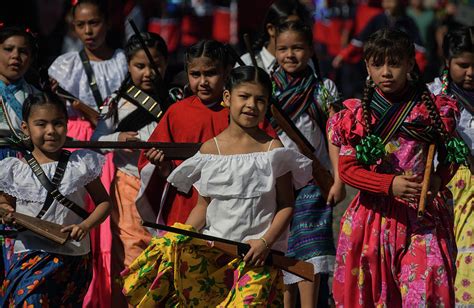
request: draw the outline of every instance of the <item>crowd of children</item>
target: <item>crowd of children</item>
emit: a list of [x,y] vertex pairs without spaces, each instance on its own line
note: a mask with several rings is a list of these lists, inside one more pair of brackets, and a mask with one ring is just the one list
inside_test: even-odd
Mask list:
[[[28,28],[0,25],[0,258],[0,307],[128,307],[180,306],[187,307],[324,307],[367,307],[474,306],[474,211],[473,197],[474,27],[457,27],[443,37],[444,71],[433,81],[426,85],[421,72],[429,60],[421,46],[427,36],[410,17],[422,13],[414,9],[405,14],[398,0],[382,0],[383,13],[375,14],[346,48],[328,58],[336,69],[352,54],[360,53],[367,73],[362,97],[343,100],[334,82],[323,75],[315,48],[315,29],[304,5],[295,0],[276,0],[269,8],[263,25],[264,33],[252,49],[238,60],[230,46],[214,40],[201,40],[188,47],[184,55],[185,88],[171,91],[166,81],[170,54],[166,41],[158,34],[147,32],[131,34],[122,50],[110,48],[107,39],[109,12],[100,0],[75,0],[71,13],[73,28],[83,46],[81,51],[60,55],[49,68],[47,77],[35,87],[24,81],[39,51],[36,37]],[[340,221],[340,234],[335,246],[332,227],[334,207],[346,198],[346,185],[359,190]],[[200,144],[198,152],[181,161],[168,156],[160,144]],[[52,228],[41,229],[44,222],[57,224],[59,232],[69,235],[61,245],[47,237]],[[85,141],[84,146],[107,141],[110,146],[93,150],[65,148],[70,140]],[[139,141],[157,142],[152,149],[135,148]],[[36,221],[25,225],[21,214]],[[312,269],[302,276],[298,266]],[[128,145],[115,149],[111,143]],[[435,145],[434,159],[428,155]]]

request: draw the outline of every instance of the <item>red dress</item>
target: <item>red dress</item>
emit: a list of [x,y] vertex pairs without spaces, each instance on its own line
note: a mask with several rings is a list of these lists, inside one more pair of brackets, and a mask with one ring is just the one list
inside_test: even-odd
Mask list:
[[[386,145],[387,154],[381,161],[369,168],[361,165],[355,158],[355,146],[366,133],[360,101],[353,99],[344,103],[347,108],[330,119],[329,131],[330,139],[333,143],[341,147],[339,165],[340,178],[346,183],[360,190],[348,208],[341,221],[341,230],[338,242],[333,287],[334,298],[337,307],[388,307],[454,306],[454,265],[455,245],[453,239],[453,224],[452,207],[448,202],[446,184],[452,176],[453,171],[438,165],[437,172],[443,180],[442,187],[435,201],[427,207],[425,218],[417,219],[417,200],[409,202],[393,197],[390,190],[394,176],[402,174],[423,176],[426,160],[428,144],[412,138],[398,130]],[[450,132],[454,131],[455,124],[454,117],[457,110],[454,102],[444,97],[437,97],[435,101],[443,122]],[[426,107],[420,101],[411,110],[404,122],[420,127],[429,127],[431,123]]]

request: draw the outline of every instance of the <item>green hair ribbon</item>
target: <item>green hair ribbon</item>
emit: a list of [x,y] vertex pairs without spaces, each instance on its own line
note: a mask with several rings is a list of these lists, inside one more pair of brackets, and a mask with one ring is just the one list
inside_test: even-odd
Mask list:
[[467,165],[467,158],[469,153],[469,149],[465,143],[462,139],[457,137],[457,138],[453,137],[453,138],[448,139],[445,145],[447,152],[446,161],[450,163],[463,164]]
[[376,135],[370,134],[365,137],[361,139],[360,143],[356,147],[356,157],[359,162],[365,165],[373,165],[380,159],[384,157],[385,153],[385,148],[383,144],[382,139]]

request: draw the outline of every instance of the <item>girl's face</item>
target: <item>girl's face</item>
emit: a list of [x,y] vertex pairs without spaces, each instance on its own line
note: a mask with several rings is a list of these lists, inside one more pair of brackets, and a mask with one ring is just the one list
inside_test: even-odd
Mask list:
[[[144,50],[140,49],[132,56],[128,64],[128,68],[133,82],[135,86],[146,92],[150,92],[154,90],[154,86],[153,85],[155,77],[155,73],[148,59]],[[155,63],[158,67],[159,73],[163,80],[166,69],[167,64],[165,58],[160,54],[156,48],[149,48],[150,53]]]
[[39,151],[45,155],[57,153],[62,147],[66,141],[67,127],[67,118],[59,108],[54,105],[46,104],[45,105],[33,106],[27,121],[23,121],[21,126],[23,133],[30,137],[34,147],[34,151]]
[[193,58],[189,64],[188,62],[187,70],[187,74],[191,91],[200,98],[203,102],[208,103],[215,102],[221,100],[225,81],[228,71],[216,61],[207,57]]
[[407,81],[408,74],[413,70],[414,64],[414,60],[404,59],[400,60],[399,63],[390,63],[388,58],[385,59],[384,63],[375,63],[373,57],[366,61],[366,67],[369,75],[372,79],[375,84],[383,93],[388,94],[393,94],[402,92],[402,91],[406,85]]
[[28,43],[26,38],[22,36],[14,36],[7,38],[4,42],[0,44],[0,79],[7,83],[13,82],[21,78],[25,74],[29,67],[31,62],[31,49]]
[[268,91],[260,84],[252,82],[245,82],[234,87],[231,91],[227,90],[224,91],[223,96],[225,105],[230,108],[231,121],[244,128],[250,128],[258,126],[259,123],[264,120],[269,98]]
[[313,54],[313,51],[304,38],[303,35],[297,32],[289,30],[281,33],[277,36],[276,41],[276,58],[280,66],[289,74],[296,73],[303,71],[307,66],[310,59]]
[[107,26],[103,16],[100,12],[98,6],[91,4],[81,4],[76,8],[73,21],[74,29],[77,35],[84,45],[88,50],[95,50],[99,48],[104,44],[106,36],[107,30]]
[[452,81],[462,88],[468,91],[474,91],[474,53],[470,52],[463,52],[458,56],[451,59],[448,64],[450,77],[451,77]]

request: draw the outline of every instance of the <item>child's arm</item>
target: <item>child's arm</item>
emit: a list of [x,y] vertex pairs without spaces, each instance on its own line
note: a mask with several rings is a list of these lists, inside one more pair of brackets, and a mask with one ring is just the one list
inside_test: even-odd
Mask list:
[[193,209],[188,217],[185,224],[193,226],[194,229],[198,231],[202,229],[205,225],[206,221],[206,217],[207,207],[211,199],[198,195],[198,198],[196,206]]
[[70,237],[75,240],[79,241],[83,239],[86,234],[92,229],[97,226],[101,223],[107,218],[110,213],[111,209],[111,204],[110,199],[105,189],[100,180],[100,178],[96,178],[85,187],[96,205],[96,207],[89,217],[83,221],[79,224],[75,224],[64,227],[61,231],[66,232],[71,231]]
[[294,199],[292,179],[291,173],[287,173],[277,179],[276,186],[277,210],[270,227],[264,235],[259,239],[249,240],[248,243],[251,247],[250,249],[244,258],[244,261],[259,266],[263,265],[271,247],[276,242],[279,237],[289,226],[293,213]]
[[340,177],[339,174],[338,164],[340,148],[336,146],[330,142],[328,142],[328,149],[331,162],[333,168],[334,178],[334,183],[331,188],[328,195],[327,202],[328,205],[332,205],[334,206],[345,199],[346,193],[345,186]]
[[172,163],[169,161],[165,161],[164,159],[165,157],[163,151],[153,148],[144,153],[145,158],[153,164],[157,166],[158,172],[161,177],[166,178],[169,176],[173,168],[172,167]]
[[[2,192],[0,192],[0,209],[4,210],[10,213],[13,213],[15,210],[15,205],[16,199]],[[5,224],[12,224],[14,221],[13,216],[12,218],[11,214],[7,214],[2,216],[2,223]]]

